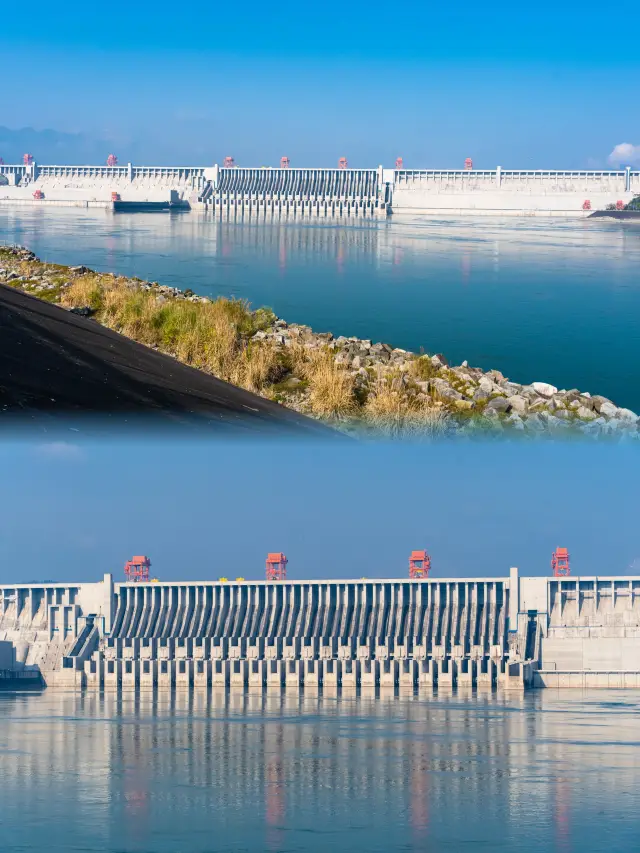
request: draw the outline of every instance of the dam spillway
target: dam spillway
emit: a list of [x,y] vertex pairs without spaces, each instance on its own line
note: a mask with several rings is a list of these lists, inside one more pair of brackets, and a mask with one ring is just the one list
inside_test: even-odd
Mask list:
[[31,164],[25,165],[0,165],[0,205],[99,207],[112,209],[165,207],[202,210],[220,218],[249,219],[272,217],[316,218],[321,217],[385,217],[391,214],[437,216],[517,216],[584,217],[608,208],[627,204],[640,194],[640,170],[512,170],[499,167],[490,170],[388,169],[379,166],[373,169],[215,166],[190,167],[170,166],[72,166]]
[[587,577],[565,578],[521,577],[515,568],[504,577],[414,580],[251,581],[115,583],[109,574],[99,583],[0,586],[0,658],[6,671],[39,673],[47,685],[94,689],[113,688],[276,687],[503,687],[640,687],[640,577]]

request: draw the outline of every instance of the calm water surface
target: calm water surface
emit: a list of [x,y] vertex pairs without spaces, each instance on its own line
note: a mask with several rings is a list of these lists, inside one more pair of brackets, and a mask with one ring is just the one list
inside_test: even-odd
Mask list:
[[0,836],[3,851],[142,851],[162,853],[218,851],[263,851],[311,853],[369,851],[461,851],[636,851],[640,842],[640,695],[628,692],[540,692],[523,696],[419,696],[207,694],[78,695],[51,691],[36,695],[0,693]]
[[115,214],[101,211],[0,208],[0,241],[25,243],[46,260],[89,265],[192,289],[202,294],[245,297],[255,305],[268,305],[287,320],[306,323],[317,329],[385,341],[407,349],[444,352],[452,361],[499,369],[515,381],[547,380],[560,387],[605,394],[619,404],[640,411],[640,363],[638,321],[640,314],[640,223],[602,220],[473,219],[450,222],[426,219],[355,222],[220,222],[200,213]]

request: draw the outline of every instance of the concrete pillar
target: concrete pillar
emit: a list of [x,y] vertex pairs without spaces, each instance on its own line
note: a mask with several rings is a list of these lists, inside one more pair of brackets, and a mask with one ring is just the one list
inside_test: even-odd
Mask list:
[[211,674],[212,685],[217,686],[227,686],[229,683],[229,678],[230,674],[228,661],[219,659],[214,659],[212,663],[212,676]]
[[264,657],[268,660],[278,660],[282,658],[282,639],[276,638],[269,641],[264,650]]
[[263,660],[250,660],[248,668],[248,685],[251,687],[263,687],[266,683],[266,669],[267,663]]
[[499,165],[496,169],[496,183],[499,188],[501,185],[501,174],[502,170],[500,166]]
[[336,687],[340,685],[341,680],[342,662],[335,659],[325,661],[323,675],[323,685],[331,687],[332,686]]
[[193,659],[180,659],[175,662],[176,677],[175,675],[176,686],[187,690],[193,683]]
[[517,631],[517,619],[520,608],[520,596],[519,575],[517,567],[511,567],[509,577],[509,599],[507,617],[507,627],[508,631]]
[[228,640],[221,638],[214,638],[212,642],[211,653],[211,657],[215,660],[220,660],[227,659],[228,655]]
[[159,661],[158,670],[158,686],[162,688],[169,689],[175,685],[175,661],[163,659]]
[[390,687],[395,686],[398,682],[399,666],[398,661],[391,659],[380,661],[379,682],[380,686]]
[[267,686],[273,687],[278,686],[282,687],[285,683],[283,661],[273,659],[268,661],[267,660],[266,679]]
[[105,665],[104,674],[104,684],[105,688],[117,688],[121,682],[121,678],[122,662],[119,660],[107,660]]
[[330,660],[336,657],[337,653],[337,642],[333,639],[328,639],[330,640],[320,642],[320,657],[324,660]]
[[139,686],[140,672],[140,663],[139,659],[130,659],[122,661],[122,672],[121,681],[123,688],[134,689]]
[[291,689],[298,689],[302,687],[304,683],[304,662],[299,659],[295,660],[291,659],[283,662],[284,675],[286,688]]
[[140,689],[153,689],[158,684],[158,660],[144,659],[141,662],[139,681]]
[[361,662],[358,660],[350,660],[343,660],[341,678],[343,687],[356,687],[360,682],[360,678]]
[[625,191],[630,193],[631,189],[631,167],[627,166],[625,169]]
[[324,663],[320,660],[304,660],[304,682],[305,686],[318,686],[322,684]]
[[360,673],[359,671],[360,685],[368,687],[375,687],[379,682],[379,671],[380,665],[377,660],[365,659],[360,662]]
[[243,659],[247,657],[247,644],[245,639],[238,639],[234,640],[231,640],[228,649],[228,658],[234,660],[239,659]]
[[293,638],[291,639],[285,639],[283,647],[283,658],[286,660],[296,660],[300,658],[301,642],[299,638]]
[[104,685],[104,655],[100,652],[95,652],[91,659],[85,661],[84,668],[86,684],[88,688],[101,689]]
[[434,659],[427,659],[419,662],[418,681],[419,686],[423,686],[432,687],[437,684],[437,666],[433,660]]
[[476,682],[476,672],[477,666],[475,660],[466,658],[458,660],[456,663],[457,671],[457,683],[459,687],[465,686],[468,687],[473,687]]
[[133,168],[131,163],[129,162],[127,165],[127,174],[129,182],[132,182],[133,178]]
[[482,658],[478,663],[476,678],[477,686],[480,687],[491,688],[495,684],[496,676],[496,666],[495,661],[487,657]]
[[249,662],[246,660],[231,660],[229,665],[230,671],[230,682],[231,686],[238,686],[243,687],[248,684],[249,670]]
[[418,680],[418,664],[416,661],[409,659],[398,661],[399,666],[398,681],[400,686],[413,688]]
[[438,688],[451,689],[456,685],[456,662],[450,657],[440,661],[438,665],[438,681],[437,679]]
[[247,658],[253,660],[264,659],[264,639],[257,639],[253,642],[249,642],[247,646]]
[[194,685],[197,687],[209,687],[211,684],[211,669],[212,665],[210,660],[196,660],[194,663]]

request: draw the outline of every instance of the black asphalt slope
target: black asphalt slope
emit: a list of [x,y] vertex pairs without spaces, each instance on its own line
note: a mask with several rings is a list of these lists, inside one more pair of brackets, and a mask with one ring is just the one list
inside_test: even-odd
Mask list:
[[34,412],[65,416],[85,413],[99,416],[146,415],[166,424],[216,425],[231,432],[281,432],[320,437],[337,434],[318,422],[189,367],[103,327],[97,323],[4,285],[0,285],[0,415],[15,413],[34,416]]

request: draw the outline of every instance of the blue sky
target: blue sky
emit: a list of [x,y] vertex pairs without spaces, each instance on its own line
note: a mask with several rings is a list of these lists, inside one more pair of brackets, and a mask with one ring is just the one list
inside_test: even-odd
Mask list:
[[547,574],[552,550],[559,545],[569,547],[574,571],[583,574],[640,574],[640,535],[637,521],[640,448],[627,446],[445,442],[432,446],[351,443],[347,446],[176,441],[57,441],[0,443],[0,583],[34,579],[93,580],[109,570],[121,578],[124,561],[139,552],[151,557],[155,574],[163,579],[263,578],[266,552],[283,550],[289,558],[289,573],[292,578],[406,576],[408,552],[425,546],[432,555],[434,577],[504,574],[514,564],[527,574]]
[[18,4],[3,9],[0,37],[0,76],[6,82],[0,95],[0,124],[15,130],[26,126],[86,134],[99,151],[109,146],[124,160],[195,163],[218,162],[231,153],[239,164],[274,165],[285,152],[295,165],[333,165],[343,153],[353,166],[391,165],[400,154],[411,167],[458,167],[470,155],[477,166],[582,168],[607,165],[607,155],[620,143],[640,144],[640,113],[634,107],[640,80],[636,48],[625,36],[638,30],[637,4],[623,0],[604,8],[576,2],[519,4],[496,0],[481,4],[408,1],[397,5],[348,0],[342,3],[192,3],[187,6],[149,2],[89,4],[68,0],[62,5],[35,1],[26,9]]

